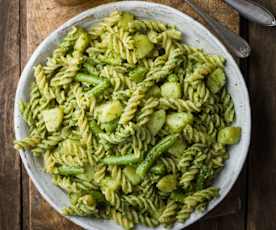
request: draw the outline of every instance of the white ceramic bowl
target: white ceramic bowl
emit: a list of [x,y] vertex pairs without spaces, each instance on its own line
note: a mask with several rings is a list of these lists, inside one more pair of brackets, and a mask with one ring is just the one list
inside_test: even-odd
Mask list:
[[[227,59],[226,72],[228,76],[228,88],[233,98],[236,110],[236,115],[237,119],[235,125],[242,127],[242,136],[241,141],[230,149],[230,158],[226,163],[225,167],[215,182],[215,186],[219,186],[221,190],[219,198],[212,201],[206,211],[202,214],[196,213],[192,214],[185,224],[176,223],[173,229],[175,230],[180,229],[191,224],[199,219],[221,202],[231,188],[238,177],[246,158],[249,145],[251,124],[250,109],[248,94],[244,80],[237,65],[232,57],[218,39],[211,34],[205,27],[190,17],[175,9],[164,5],[139,1],[124,1],[103,5],[86,11],[68,21],[47,37],[39,46],[35,51],[26,65],[19,81],[15,100],[14,123],[16,139],[24,138],[27,134],[27,127],[20,115],[18,104],[21,99],[28,99],[30,84],[33,80],[33,66],[45,62],[47,56],[49,56],[60,40],[72,25],[80,25],[87,28],[115,10],[133,12],[137,17],[159,20],[166,23],[176,25],[179,30],[183,33],[185,42],[196,47],[202,48],[209,53],[223,55]],[[65,193],[51,182],[50,176],[46,174],[42,171],[41,162],[26,151],[20,151],[20,155],[27,171],[36,187],[45,199],[59,212],[69,203]],[[100,230],[109,229],[116,230],[121,228],[112,221],[95,220],[90,218],[74,217],[66,217],[70,220],[86,229]],[[148,229],[140,225],[137,229]],[[164,229],[161,226],[155,229]]]

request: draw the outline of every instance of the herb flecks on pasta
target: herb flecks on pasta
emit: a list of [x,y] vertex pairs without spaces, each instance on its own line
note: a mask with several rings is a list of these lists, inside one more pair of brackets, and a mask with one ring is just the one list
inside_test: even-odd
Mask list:
[[213,180],[223,168],[225,162],[229,157],[226,146],[238,143],[241,135],[241,128],[231,126],[235,119],[235,107],[226,85],[227,79],[224,69],[225,61],[223,57],[204,53],[201,49],[194,48],[181,42],[181,33],[174,27],[155,20],[139,19],[127,12],[114,12],[88,31],[79,27],[72,28],[45,62],[34,67],[34,81],[31,87],[29,101],[22,101],[19,106],[22,116],[29,128],[29,135],[21,140],[15,141],[15,149],[20,150],[30,150],[34,156],[43,158],[45,171],[52,175],[53,183],[68,193],[71,205],[63,210],[66,215],[86,216],[103,219],[112,219],[126,229],[133,229],[137,223],[152,227],[162,224],[169,228],[176,222],[185,222],[194,211],[203,211],[211,200],[219,196],[219,189],[212,186]]

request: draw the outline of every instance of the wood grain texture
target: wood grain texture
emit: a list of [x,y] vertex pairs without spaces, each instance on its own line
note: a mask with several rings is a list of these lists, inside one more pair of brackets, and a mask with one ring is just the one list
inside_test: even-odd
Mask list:
[[190,226],[186,229],[184,230],[244,230],[245,222],[244,218],[238,213],[230,215],[228,215],[219,217],[215,219],[207,220],[203,220]]
[[[29,186],[30,180],[26,171],[22,163],[21,170],[21,187],[22,185],[21,192],[22,199],[21,202],[21,219],[22,217],[21,228],[24,229],[29,229]],[[26,15],[27,11],[26,5],[26,1],[24,1],[20,0],[20,9],[19,13],[20,21],[20,62],[21,60],[20,66],[21,72],[23,71],[23,67],[24,67],[28,59],[27,52],[27,19]]]
[[[272,230],[276,229],[276,201],[275,197],[276,185],[276,169],[275,165],[276,159],[276,144],[275,140],[276,120],[276,66],[275,62],[276,56],[276,28],[267,28],[261,27],[255,24],[251,24],[249,28],[249,37],[253,52],[250,58],[249,75],[250,91],[253,121],[252,122],[253,127],[252,132],[251,147],[248,164],[249,164],[248,192],[248,214],[247,219],[248,223],[247,230]],[[257,1],[269,8],[276,16],[276,0]]]
[[[74,7],[60,6],[52,0],[24,0],[26,3],[26,31],[27,36],[26,47],[22,46],[21,48],[23,57],[29,57],[41,41],[51,32],[70,18],[85,10],[108,1],[92,1]],[[30,221],[26,225],[26,229],[38,230],[51,229],[81,229],[65,219],[52,209],[41,197],[34,186],[30,183],[29,191],[26,181],[23,184],[24,191],[29,193],[29,197],[23,199],[26,204],[29,200],[29,206],[24,215]],[[220,0],[215,0],[203,1],[197,0],[197,3],[209,12],[220,21],[227,25],[232,31],[239,32],[239,16]],[[229,196],[213,211],[205,218],[215,218],[215,217],[236,214],[241,212],[241,201],[242,197],[240,195],[244,184],[241,178],[236,184]],[[198,19],[202,22],[188,6],[181,0],[162,0],[160,1],[154,1],[172,6]],[[224,226],[228,220],[220,217],[221,224],[216,225],[215,219],[212,219],[210,225],[210,230],[214,226]],[[196,224],[193,226],[207,226],[209,221],[204,221],[204,223]]]
[[19,31],[19,0],[0,0],[0,50],[1,54],[0,63],[0,132],[0,205],[0,230],[6,230],[13,229],[15,230],[20,229],[21,219],[21,174],[20,170],[21,164],[19,158],[19,156],[13,148],[12,141],[14,137],[13,126],[13,113],[14,95],[20,70]]

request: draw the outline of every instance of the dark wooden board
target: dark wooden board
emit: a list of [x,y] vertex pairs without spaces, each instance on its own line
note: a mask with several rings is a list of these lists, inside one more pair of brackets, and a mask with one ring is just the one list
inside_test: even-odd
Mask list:
[[[28,56],[32,53],[35,48],[48,34],[48,33],[56,28],[69,18],[84,10],[103,2],[104,1],[93,1],[93,3],[87,3],[74,7],[62,7],[51,1],[28,0],[27,3],[27,52]],[[64,218],[57,214],[52,209],[40,196],[32,184],[30,188],[30,229],[52,229],[55,225],[60,229],[73,228],[77,228],[76,226],[70,223]],[[227,24],[228,27],[235,32],[239,32],[239,16],[221,1],[213,0],[196,2],[222,22]],[[240,212],[241,206],[241,200],[242,180],[239,180],[230,194],[221,205],[220,205],[212,212],[206,218],[212,218]],[[189,7],[180,0],[164,0],[160,1],[157,1],[177,8],[191,15],[200,20],[201,20]],[[51,216],[51,221],[45,217]],[[45,18],[47,18],[48,23],[45,24]]]
[[1,94],[0,99],[0,177],[0,230],[7,230],[12,229],[16,230],[21,228],[21,173],[20,169],[21,165],[19,156],[13,148],[12,141],[14,137],[13,126],[13,114],[14,94],[19,76],[20,72],[20,56],[19,23],[19,0],[0,0],[0,51],[1,55],[0,60],[0,90]]
[[[82,11],[103,2],[95,1],[92,3],[86,3],[76,7],[60,7],[52,1],[45,1],[29,0],[27,3],[27,52],[28,56],[32,53],[34,49],[48,33],[64,22],[64,21]],[[33,186],[31,186],[30,191],[30,229],[51,229],[55,226],[59,226],[59,229],[73,228],[73,225],[68,222],[53,211],[51,207],[42,199]],[[205,1],[207,2],[197,1],[200,5],[212,14],[219,20],[227,23],[231,30],[238,32],[239,28],[239,18],[236,13],[220,1]],[[225,215],[238,212],[240,208],[240,199],[241,182],[239,182],[231,195],[227,197],[225,201],[215,210],[208,216],[211,217]],[[188,6],[181,1],[163,0],[165,1],[156,1],[173,6],[181,10],[198,18],[191,10]],[[44,217],[47,216],[51,216],[51,221]],[[45,19],[46,17],[49,23],[45,24]]]
[[[267,28],[261,27],[255,24],[251,24],[249,28],[249,35],[250,41],[253,51],[252,55],[249,60],[249,85],[252,110],[252,130],[251,149],[249,154],[248,163],[249,168],[248,175],[248,205],[247,230],[272,230],[276,229],[276,201],[275,197],[276,193],[276,108],[276,28]],[[276,16],[276,0],[257,1],[268,7]]]
[[[74,7],[63,7],[59,6],[52,0],[0,0],[0,48],[2,56],[0,59],[0,91],[2,96],[0,99],[0,143],[2,146],[0,153],[0,229],[62,229],[81,229],[55,212],[41,197],[29,179],[19,159],[12,146],[13,134],[13,100],[17,82],[21,71],[33,51],[42,40],[52,31],[68,19],[86,9],[110,1],[105,1],[97,0]],[[194,224],[190,229],[243,229],[244,213],[243,205],[244,201],[244,174],[238,181],[230,193],[218,207],[209,214],[199,223]],[[236,12],[232,10],[221,0],[211,0],[205,1],[197,0],[195,1],[220,21],[227,25],[232,31],[239,32],[239,17]],[[156,2],[160,2],[177,8],[203,22],[182,0],[161,0]]]

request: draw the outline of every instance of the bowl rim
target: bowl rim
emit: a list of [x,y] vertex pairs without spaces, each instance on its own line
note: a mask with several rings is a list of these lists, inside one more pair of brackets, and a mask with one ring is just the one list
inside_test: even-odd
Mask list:
[[[233,187],[241,172],[248,154],[251,136],[251,111],[248,90],[243,76],[239,67],[230,53],[225,47],[220,40],[203,25],[192,17],[181,11],[170,6],[159,3],[140,1],[121,1],[117,2],[108,3],[97,6],[84,11],[68,20],[48,35],[39,45],[32,54],[25,66],[20,76],[17,86],[14,107],[14,130],[16,139],[20,139],[20,129],[18,123],[18,116],[19,114],[18,103],[21,99],[19,93],[22,84],[29,78],[28,73],[32,68],[35,61],[45,46],[49,43],[56,39],[55,38],[57,34],[62,33],[72,26],[85,20],[98,11],[103,11],[106,9],[114,7],[115,8],[124,5],[139,7],[143,7],[147,6],[152,7],[160,7],[189,20],[192,22],[209,36],[219,47],[223,52],[227,54],[233,66],[239,75],[239,79],[244,92],[243,91],[245,102],[246,112],[245,116],[248,122],[247,123],[248,135],[243,137],[245,139],[243,156],[240,161],[241,162],[237,172],[233,177],[233,178],[222,194],[218,198],[211,202],[206,210],[195,218],[191,220],[191,218],[182,224],[180,228],[174,228],[175,230],[184,228],[194,223],[202,218],[219,204],[220,204]],[[25,151],[21,150],[19,152],[21,159],[28,174],[36,188],[45,200],[59,213],[64,217],[70,220],[74,223],[86,229],[94,229],[100,230],[98,226],[92,226],[85,223],[77,217],[63,215],[60,209],[50,198],[40,185],[39,182],[34,175],[31,168],[29,166],[28,160],[25,155]]]

